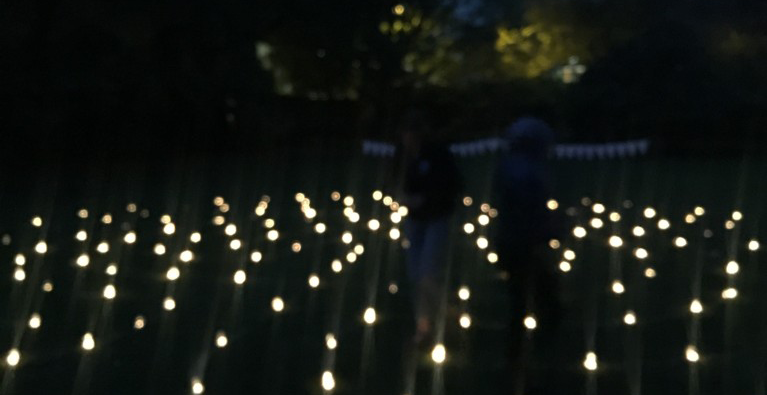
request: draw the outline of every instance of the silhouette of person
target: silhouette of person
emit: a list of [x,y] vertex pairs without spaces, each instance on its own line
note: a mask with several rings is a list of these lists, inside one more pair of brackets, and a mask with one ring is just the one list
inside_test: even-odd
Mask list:
[[557,234],[551,211],[545,205],[550,196],[550,181],[547,162],[548,154],[554,140],[553,132],[545,122],[535,118],[521,118],[505,130],[504,137],[508,145],[506,150],[501,156],[496,173],[496,190],[499,200],[499,229],[496,242],[501,268],[508,273],[508,285],[510,300],[510,378],[513,383],[513,394],[529,393],[525,387],[527,348],[524,341],[527,328],[523,324],[527,316],[536,320],[536,341],[551,334],[557,325],[560,309],[558,284],[556,274],[546,258],[548,241]]
[[402,145],[400,173],[401,181],[401,202],[407,207],[409,212],[405,219],[404,230],[409,246],[406,252],[406,271],[411,293],[411,299],[415,321],[415,342],[420,343],[432,335],[436,315],[440,305],[440,296],[445,279],[446,256],[451,216],[459,199],[461,184],[460,174],[452,156],[445,145],[436,141],[431,133],[431,129],[424,114],[411,110],[403,119],[399,127]]

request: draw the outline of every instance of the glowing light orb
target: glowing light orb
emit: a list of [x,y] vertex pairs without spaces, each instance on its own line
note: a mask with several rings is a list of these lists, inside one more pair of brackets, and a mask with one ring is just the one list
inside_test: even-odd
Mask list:
[[53,285],[50,281],[46,281],[43,285],[42,288],[44,292],[48,293],[53,291]]
[[759,250],[760,246],[760,242],[754,239],[752,240],[750,240],[748,244],[748,249],[751,251],[755,251]]
[[597,370],[598,366],[597,355],[593,352],[588,352],[583,362],[583,366],[589,371],[593,371]]
[[224,197],[218,196],[213,199],[213,204],[217,206],[220,206],[225,203]]
[[230,249],[235,250],[235,251],[240,249],[242,245],[242,242],[238,239],[234,239],[230,241],[229,245]]
[[467,313],[462,313],[459,319],[459,323],[462,328],[467,329],[471,327],[472,321],[470,315]]
[[353,205],[354,203],[354,198],[351,196],[346,196],[343,201],[344,205],[348,207]]
[[702,313],[704,309],[702,304],[698,299],[694,299],[691,303],[689,307],[690,312],[694,314],[698,314]]
[[30,318],[28,322],[28,326],[32,329],[38,329],[41,325],[42,321],[41,316],[37,313],[33,313],[30,317]]
[[363,318],[364,322],[369,325],[371,325],[375,323],[377,317],[375,309],[373,307],[369,307],[364,311]]
[[612,212],[609,214],[609,218],[611,222],[619,222],[621,219],[621,215],[617,212]]
[[204,393],[205,389],[205,388],[200,379],[196,378],[192,380],[192,393],[197,395],[202,394]]
[[343,266],[340,260],[336,259],[332,261],[331,266],[332,271],[336,273],[340,273],[342,270]]
[[226,235],[231,236],[235,235],[237,232],[237,226],[234,224],[228,224],[225,228],[224,232],[225,232]]
[[265,228],[270,229],[274,227],[275,226],[275,222],[273,219],[269,218],[267,219],[265,219],[263,224]]
[[664,219],[660,219],[657,224],[658,228],[661,230],[666,230],[670,228],[670,223],[668,220]]
[[125,234],[123,239],[126,244],[132,244],[136,242],[137,238],[136,233],[132,231],[129,232]]
[[373,192],[372,195],[373,200],[378,201],[379,201],[383,198],[383,194],[381,191],[377,190]]
[[140,330],[144,328],[145,326],[145,319],[143,316],[139,315],[135,317],[133,326],[135,330]]
[[157,255],[164,255],[166,252],[166,247],[162,244],[158,243],[154,245],[153,252]]
[[731,216],[732,220],[737,221],[738,221],[742,220],[743,216],[743,214],[739,211],[734,211]]
[[87,209],[80,209],[77,214],[79,218],[80,218],[84,219],[88,217],[88,213],[89,214]]
[[475,226],[471,223],[466,223],[465,225],[464,223],[463,229],[466,234],[470,234],[474,232],[475,228]]
[[228,338],[225,333],[226,332],[220,331],[218,331],[216,335],[215,342],[215,343],[218,348],[223,348],[227,346],[228,344]]
[[690,345],[686,348],[685,353],[686,360],[692,363],[696,363],[699,361],[700,357],[698,352],[695,346]]
[[654,268],[646,268],[644,272],[645,277],[650,278],[655,278],[657,274]]
[[599,229],[603,227],[604,223],[600,218],[592,218],[590,221],[590,226],[596,229]]
[[738,296],[738,292],[736,288],[732,287],[725,289],[722,293],[722,298],[727,300],[731,300],[736,298]]
[[297,253],[301,252],[302,246],[300,242],[295,242],[291,244],[291,248],[292,252]]
[[17,366],[20,361],[21,357],[20,352],[15,348],[14,348],[10,350],[6,356],[6,362],[10,367],[14,367]]
[[695,215],[691,214],[687,214],[686,216],[685,214],[685,222],[689,224],[695,223],[696,219]]
[[470,296],[470,291],[468,287],[467,286],[463,286],[459,288],[458,295],[461,300],[465,301],[469,300]]
[[483,236],[479,236],[481,237],[478,237],[476,243],[479,249],[485,249],[488,247],[489,243],[488,239]]
[[482,215],[479,215],[477,220],[480,225],[482,226],[486,226],[488,225],[490,220],[489,216],[485,214],[480,214]]
[[174,299],[170,297],[166,297],[163,302],[163,306],[166,311],[171,311],[175,309],[176,305],[176,303]]
[[400,238],[401,234],[399,229],[397,228],[392,228],[389,232],[389,237],[393,240],[397,240]]
[[193,260],[194,256],[194,254],[189,250],[183,250],[179,255],[179,259],[183,262],[187,263]]
[[639,259],[646,259],[649,255],[649,254],[646,249],[639,247],[641,248],[637,248],[634,252],[634,255]]
[[739,264],[735,261],[731,261],[727,263],[726,268],[726,273],[730,275],[734,275],[738,273],[739,271]]
[[593,212],[599,214],[604,213],[605,209],[605,207],[603,204],[599,203],[596,203],[592,205],[592,208]]
[[267,232],[267,239],[271,241],[276,241],[279,237],[279,232],[276,230],[273,229]]
[[107,224],[111,224],[112,222],[112,217],[111,215],[107,213],[102,218],[102,223]]
[[95,347],[95,340],[93,336],[90,332],[83,334],[81,345],[82,349],[86,351],[90,351],[94,349]]
[[570,272],[572,268],[572,266],[570,262],[566,261],[561,261],[559,265],[559,270],[560,270],[565,273]]
[[650,219],[655,217],[657,213],[655,209],[651,207],[648,207],[644,209],[643,214],[645,217],[646,218]]
[[130,213],[135,213],[137,210],[137,205],[133,203],[129,203],[126,207],[126,211]]
[[169,223],[167,223],[163,228],[163,233],[167,234],[165,235],[170,235],[174,234],[176,229],[174,224],[171,222]]
[[392,12],[396,15],[400,16],[404,14],[405,10],[405,9],[404,5],[400,4],[396,4],[392,9]]
[[361,255],[364,253],[365,249],[363,245],[361,244],[357,244],[354,248],[353,250],[356,255]]
[[246,282],[247,276],[244,270],[237,270],[233,276],[233,280],[236,284],[241,285]]
[[487,259],[489,263],[494,264],[498,262],[498,257],[497,253],[493,252],[489,252],[487,256]]
[[305,196],[303,193],[299,192],[295,194],[295,198],[296,202],[300,203],[304,201],[305,197]]
[[563,254],[563,258],[569,261],[571,261],[575,260],[576,256],[575,252],[571,250],[567,249],[568,250],[565,250]]
[[398,285],[395,283],[393,282],[389,284],[388,289],[391,294],[396,294],[398,291]]
[[636,324],[637,320],[635,313],[632,311],[628,311],[624,316],[623,320],[625,324],[631,326]]
[[633,235],[637,237],[641,237],[645,235],[645,229],[640,226],[635,226],[632,230]]
[[614,235],[609,238],[608,242],[610,246],[614,248],[618,248],[622,246],[623,242],[622,238],[616,235]]
[[353,223],[357,223],[360,219],[360,215],[358,213],[354,212],[352,212],[349,216],[349,221]]
[[42,218],[38,216],[35,216],[31,221],[32,225],[36,227],[41,227],[43,223]]
[[172,220],[170,215],[166,214],[165,214],[161,216],[160,221],[163,224],[169,224]]
[[317,234],[323,234],[326,230],[327,229],[325,224],[320,222],[316,224],[315,223],[314,229]]
[[431,353],[431,357],[433,361],[437,364],[441,364],[445,361],[446,357],[446,350],[443,344],[439,343],[441,344],[436,344]]
[[471,197],[467,196],[463,198],[463,202],[464,206],[468,207],[472,205],[473,204],[473,200]]
[[259,263],[262,259],[262,253],[258,251],[252,251],[250,255],[250,260],[254,263]]
[[529,330],[535,330],[537,327],[537,320],[532,316],[526,316],[523,321],[525,328]]
[[177,280],[180,276],[180,270],[176,267],[174,266],[169,268],[166,272],[166,278],[171,281],[173,281]]
[[322,387],[325,391],[332,391],[335,387],[335,381],[332,372],[328,371],[324,371],[322,375],[321,383]]
[[482,205],[481,203],[480,209],[483,213],[487,213],[489,212],[491,208],[489,204],[485,203],[483,203]]
[[409,214],[409,209],[405,206],[400,206],[397,212],[400,216],[404,218],[405,217]]
[[382,203],[387,206],[390,206],[393,202],[393,198],[389,196],[385,196],[382,200]]
[[674,239],[674,245],[679,248],[683,248],[683,247],[687,246],[687,240],[683,237],[679,236]]
[[705,210],[703,207],[699,206],[698,206],[694,208],[694,214],[697,216],[701,216],[705,214]]
[[621,281],[615,280],[612,284],[612,292],[619,295],[624,293],[625,292],[625,288]]
[[559,206],[558,202],[556,200],[552,199],[551,199],[547,201],[547,208],[552,211],[557,209]]
[[572,232],[575,237],[578,238],[583,238],[587,236],[587,232],[586,229],[580,226],[576,226],[573,230]]
[[26,262],[26,259],[24,255],[22,254],[17,254],[14,259],[14,263],[18,266],[24,266]]
[[90,262],[90,259],[88,255],[86,254],[82,254],[77,258],[76,263],[77,265],[84,268],[88,266]]
[[225,221],[225,218],[219,214],[212,219],[214,225],[219,226],[223,225]]
[[276,296],[272,299],[271,306],[273,310],[273,311],[278,312],[278,313],[283,311],[285,306],[284,302],[282,298],[278,296]]
[[308,279],[308,283],[311,288],[317,288],[320,284],[320,278],[315,274],[311,274]]
[[729,220],[725,222],[725,228],[729,230],[734,229],[735,225],[735,222],[731,220]]
[[561,244],[558,239],[551,239],[549,242],[549,247],[553,249],[557,249],[560,248]]
[[83,230],[81,230],[77,232],[75,238],[79,241],[85,241],[87,238],[87,232]]
[[97,245],[97,252],[104,254],[108,252],[109,250],[109,245],[107,242],[103,241]]
[[48,249],[47,244],[45,241],[39,241],[35,246],[35,251],[39,254],[44,254],[46,253]]
[[116,296],[116,288],[111,284],[107,285],[106,285],[103,291],[103,297],[108,300],[113,300]]
[[337,346],[337,341],[335,337],[332,333],[328,333],[325,338],[326,347],[330,350],[334,350]]
[[380,227],[380,223],[379,221],[375,219],[370,219],[372,220],[368,221],[368,228],[373,231],[375,231],[379,229]]
[[354,252],[349,252],[348,254],[347,252],[346,258],[347,262],[352,263],[356,262],[357,258],[357,254]]

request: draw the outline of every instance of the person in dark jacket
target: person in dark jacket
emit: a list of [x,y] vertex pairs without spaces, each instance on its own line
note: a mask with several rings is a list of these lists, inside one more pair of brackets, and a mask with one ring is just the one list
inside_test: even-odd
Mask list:
[[451,217],[459,198],[461,182],[459,172],[452,156],[445,145],[435,141],[430,134],[430,128],[424,115],[412,111],[404,119],[400,126],[402,141],[401,201],[410,211],[405,219],[405,235],[409,244],[406,255],[407,276],[410,286],[416,327],[415,340],[417,344],[431,335],[440,301],[440,297],[445,279],[446,256]]
[[510,377],[513,382],[513,394],[529,393],[527,386],[534,386],[541,383],[526,383],[526,359],[524,343],[526,329],[525,320],[528,316],[536,321],[536,337],[550,335],[557,325],[560,314],[558,276],[547,258],[548,241],[556,236],[557,230],[551,211],[547,209],[546,203],[551,196],[548,166],[548,153],[554,140],[552,131],[546,123],[536,118],[521,118],[506,129],[504,137],[507,143],[507,149],[501,156],[496,174],[496,190],[499,200],[499,230],[496,242],[501,268],[508,273],[511,315],[510,332]]

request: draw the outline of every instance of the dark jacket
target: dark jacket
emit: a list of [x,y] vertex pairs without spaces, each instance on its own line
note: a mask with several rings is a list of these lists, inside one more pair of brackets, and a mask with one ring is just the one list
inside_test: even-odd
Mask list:
[[428,144],[423,147],[418,157],[406,164],[404,187],[404,192],[407,198],[412,201],[420,201],[421,204],[413,204],[409,207],[409,214],[413,219],[426,220],[441,218],[452,213],[458,200],[461,189],[461,177],[453,157],[444,145],[434,144]]

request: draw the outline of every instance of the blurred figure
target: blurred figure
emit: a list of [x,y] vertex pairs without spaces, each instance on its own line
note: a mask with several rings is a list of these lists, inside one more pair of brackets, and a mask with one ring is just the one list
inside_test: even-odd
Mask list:
[[445,145],[436,142],[431,133],[431,128],[424,114],[412,110],[403,119],[399,127],[402,146],[400,167],[401,203],[410,210],[405,220],[405,234],[409,244],[406,254],[407,275],[410,286],[415,322],[415,332],[414,341],[419,344],[432,335],[436,316],[440,305],[440,297],[445,279],[446,256],[451,214],[454,210],[460,193],[460,176],[452,156]]
[[513,394],[526,394],[538,384],[530,382],[526,389],[526,362],[529,342],[524,342],[526,329],[524,322],[526,317],[531,316],[536,320],[537,327],[535,335],[538,344],[544,344],[547,336],[552,334],[557,325],[560,313],[558,278],[551,264],[546,259],[549,250],[547,244],[557,233],[552,214],[545,204],[550,197],[550,184],[547,157],[554,140],[553,132],[545,122],[535,118],[520,118],[507,129],[504,136],[509,147],[501,157],[496,176],[496,189],[499,199],[499,231],[496,242],[502,269],[508,273],[511,311],[510,368],[510,378],[513,383]]

